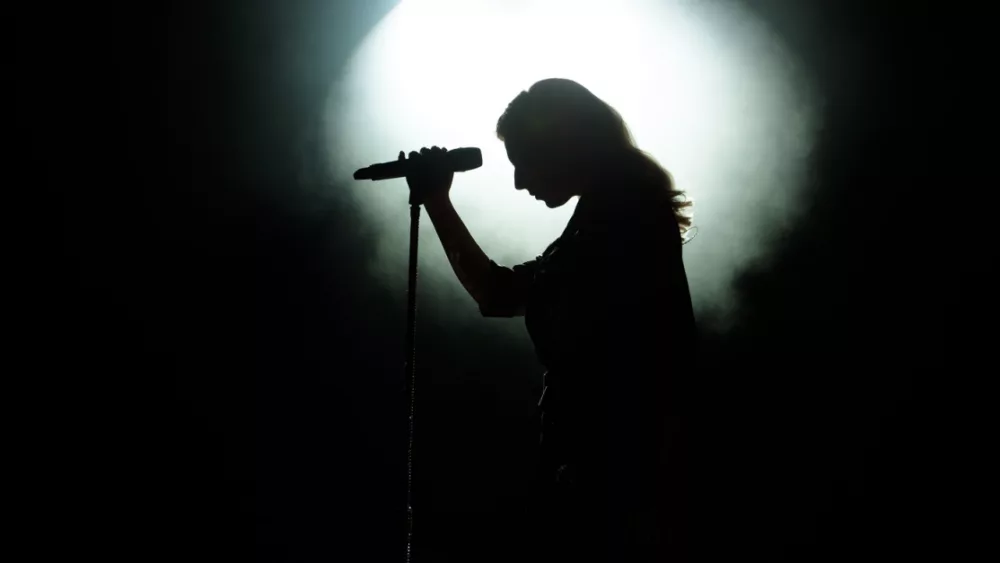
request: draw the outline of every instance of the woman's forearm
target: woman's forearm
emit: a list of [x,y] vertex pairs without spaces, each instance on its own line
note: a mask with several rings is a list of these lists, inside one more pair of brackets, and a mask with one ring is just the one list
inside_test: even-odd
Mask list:
[[455,209],[448,195],[448,193],[425,202],[424,207],[440,239],[453,270],[464,287],[477,303],[485,303],[490,285],[489,280],[490,274],[489,259],[473,238]]

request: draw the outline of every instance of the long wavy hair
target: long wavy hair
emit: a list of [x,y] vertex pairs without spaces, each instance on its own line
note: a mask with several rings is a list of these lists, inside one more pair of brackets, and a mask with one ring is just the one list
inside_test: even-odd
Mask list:
[[692,205],[682,190],[677,189],[669,172],[650,155],[636,146],[634,139],[623,118],[614,108],[577,82],[568,79],[550,78],[535,83],[526,91],[521,92],[508,106],[497,122],[496,135],[502,141],[514,139],[527,144],[542,143],[550,153],[554,150],[562,156],[590,165],[611,174],[620,173],[623,165],[626,173],[658,186],[669,195],[682,240],[692,224],[691,214],[688,210]]

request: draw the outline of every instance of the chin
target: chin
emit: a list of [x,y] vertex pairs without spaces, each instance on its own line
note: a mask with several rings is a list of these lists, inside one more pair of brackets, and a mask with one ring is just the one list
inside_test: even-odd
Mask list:
[[552,209],[560,207],[568,202],[570,198],[569,197],[565,198],[547,198],[543,199],[544,203],[548,208]]

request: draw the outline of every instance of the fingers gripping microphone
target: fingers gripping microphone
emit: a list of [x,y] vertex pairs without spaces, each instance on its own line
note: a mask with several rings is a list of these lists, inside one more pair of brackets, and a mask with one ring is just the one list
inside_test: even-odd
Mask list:
[[[480,148],[457,148],[442,154],[438,157],[425,157],[429,158],[439,158],[440,165],[452,172],[462,172],[482,167],[482,156]],[[411,160],[397,160],[373,165],[357,170],[354,174],[354,180],[381,180],[406,177],[413,164]]]

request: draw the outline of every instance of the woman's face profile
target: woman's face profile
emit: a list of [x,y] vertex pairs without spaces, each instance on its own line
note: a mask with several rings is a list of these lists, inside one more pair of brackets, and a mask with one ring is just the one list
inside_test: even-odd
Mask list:
[[505,143],[509,160],[515,166],[515,189],[526,191],[536,199],[543,201],[550,208],[561,207],[572,197],[579,194],[580,188],[574,178],[573,168],[562,160],[546,154],[541,150],[531,150],[525,146],[508,141]]

